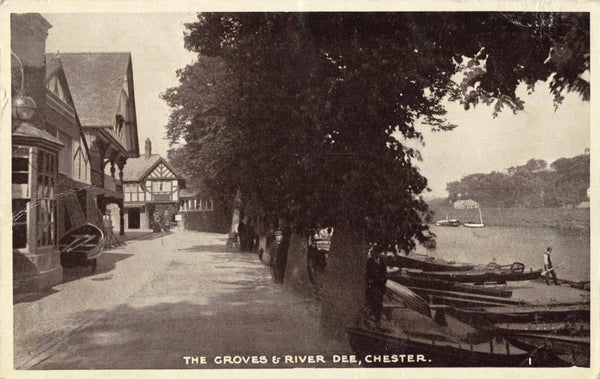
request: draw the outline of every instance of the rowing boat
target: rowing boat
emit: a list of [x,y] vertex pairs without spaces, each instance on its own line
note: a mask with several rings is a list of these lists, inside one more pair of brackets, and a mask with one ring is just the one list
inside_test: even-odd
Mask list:
[[59,245],[61,264],[64,267],[87,266],[91,261],[94,268],[94,262],[100,256],[104,239],[104,235],[101,229],[94,225],[88,223],[70,230],[63,235],[59,241]]
[[[499,342],[494,339],[478,344],[461,343],[439,335],[430,335],[411,333],[405,333],[401,336],[361,328],[351,327],[346,329],[346,331],[351,347],[360,360],[362,365],[374,367],[414,366],[427,367],[451,367],[479,366],[512,367],[529,365],[529,356],[527,351],[510,345],[506,342]],[[421,360],[418,356],[409,361],[407,356],[421,354],[425,359]],[[544,364],[541,362],[533,362],[533,364]],[[403,355],[406,359],[402,360]]]
[[393,254],[394,255],[389,254],[384,257],[384,260],[387,266],[397,267],[411,269],[417,269],[425,271],[466,271],[474,269],[475,265],[445,260],[438,258],[436,258],[421,254],[412,254],[408,256]]
[[589,322],[590,318],[590,307],[588,303],[580,304],[552,305],[532,305],[514,306],[516,305],[473,308],[450,308],[449,311],[458,319],[464,322],[476,325],[486,325],[500,323],[546,322]]
[[492,326],[493,330],[498,333],[504,335],[511,335],[527,333],[533,333],[552,334],[576,336],[589,336],[590,332],[590,324],[585,322],[536,322],[534,323],[497,323]]
[[482,286],[449,281],[445,280],[422,278],[406,275],[399,270],[394,272],[388,272],[388,278],[410,288],[414,291],[416,288],[420,289],[449,291],[459,293],[463,293],[504,298],[511,298],[513,291],[508,289],[492,286]]
[[523,333],[510,335],[505,337],[512,345],[521,349],[534,352],[545,351],[552,353],[557,357],[556,361],[562,361],[565,365],[572,366],[580,366],[589,367],[590,363],[590,336],[572,336],[558,335],[550,333]]
[[515,272],[500,270],[496,271],[478,270],[446,271],[427,271],[407,270],[407,274],[413,277],[430,280],[441,280],[450,282],[483,284],[484,283],[504,283],[508,281],[521,281],[538,279],[541,275],[542,269],[532,270],[529,271]]

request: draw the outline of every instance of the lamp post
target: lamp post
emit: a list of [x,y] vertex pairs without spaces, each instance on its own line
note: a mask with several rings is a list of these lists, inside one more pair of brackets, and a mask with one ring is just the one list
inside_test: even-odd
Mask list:
[[25,94],[24,85],[24,70],[23,65],[17,54],[11,51],[11,55],[16,59],[19,64],[19,66],[21,77],[20,84],[20,88],[17,93],[12,99],[12,118],[23,121],[27,121],[31,119],[37,109],[37,105],[33,99]]

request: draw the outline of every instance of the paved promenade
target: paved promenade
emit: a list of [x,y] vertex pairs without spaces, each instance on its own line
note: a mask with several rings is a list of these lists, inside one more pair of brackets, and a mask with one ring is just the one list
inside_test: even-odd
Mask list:
[[[42,294],[18,297],[14,306],[14,352],[16,369],[145,369],[303,367],[332,367],[331,358],[334,354],[350,354],[350,349],[346,341],[331,340],[321,335],[319,324],[320,316],[318,303],[273,283],[269,269],[261,263],[256,255],[225,249],[225,235],[180,231],[169,234],[149,234],[127,242],[121,247],[105,252],[99,260],[96,273],[91,275],[83,269],[65,271],[65,282]],[[317,355],[323,355],[327,361],[323,366]],[[273,355],[282,359],[273,364]]]

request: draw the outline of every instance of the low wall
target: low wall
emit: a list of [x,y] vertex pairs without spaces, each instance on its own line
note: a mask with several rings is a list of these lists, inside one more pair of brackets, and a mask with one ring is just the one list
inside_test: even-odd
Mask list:
[[191,211],[180,211],[184,229],[215,233],[229,233],[230,219],[220,212],[216,211],[206,211],[195,210]]

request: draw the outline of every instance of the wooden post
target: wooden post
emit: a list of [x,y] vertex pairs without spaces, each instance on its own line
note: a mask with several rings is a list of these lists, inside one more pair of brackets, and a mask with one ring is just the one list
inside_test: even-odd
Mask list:
[[[119,235],[124,235],[124,197],[120,200],[119,209],[119,222],[120,226]],[[126,163],[125,159],[120,159],[118,163],[119,171],[119,179],[121,187],[121,193],[124,194],[123,181],[123,170]],[[114,164],[111,163],[111,172],[114,178]]]

